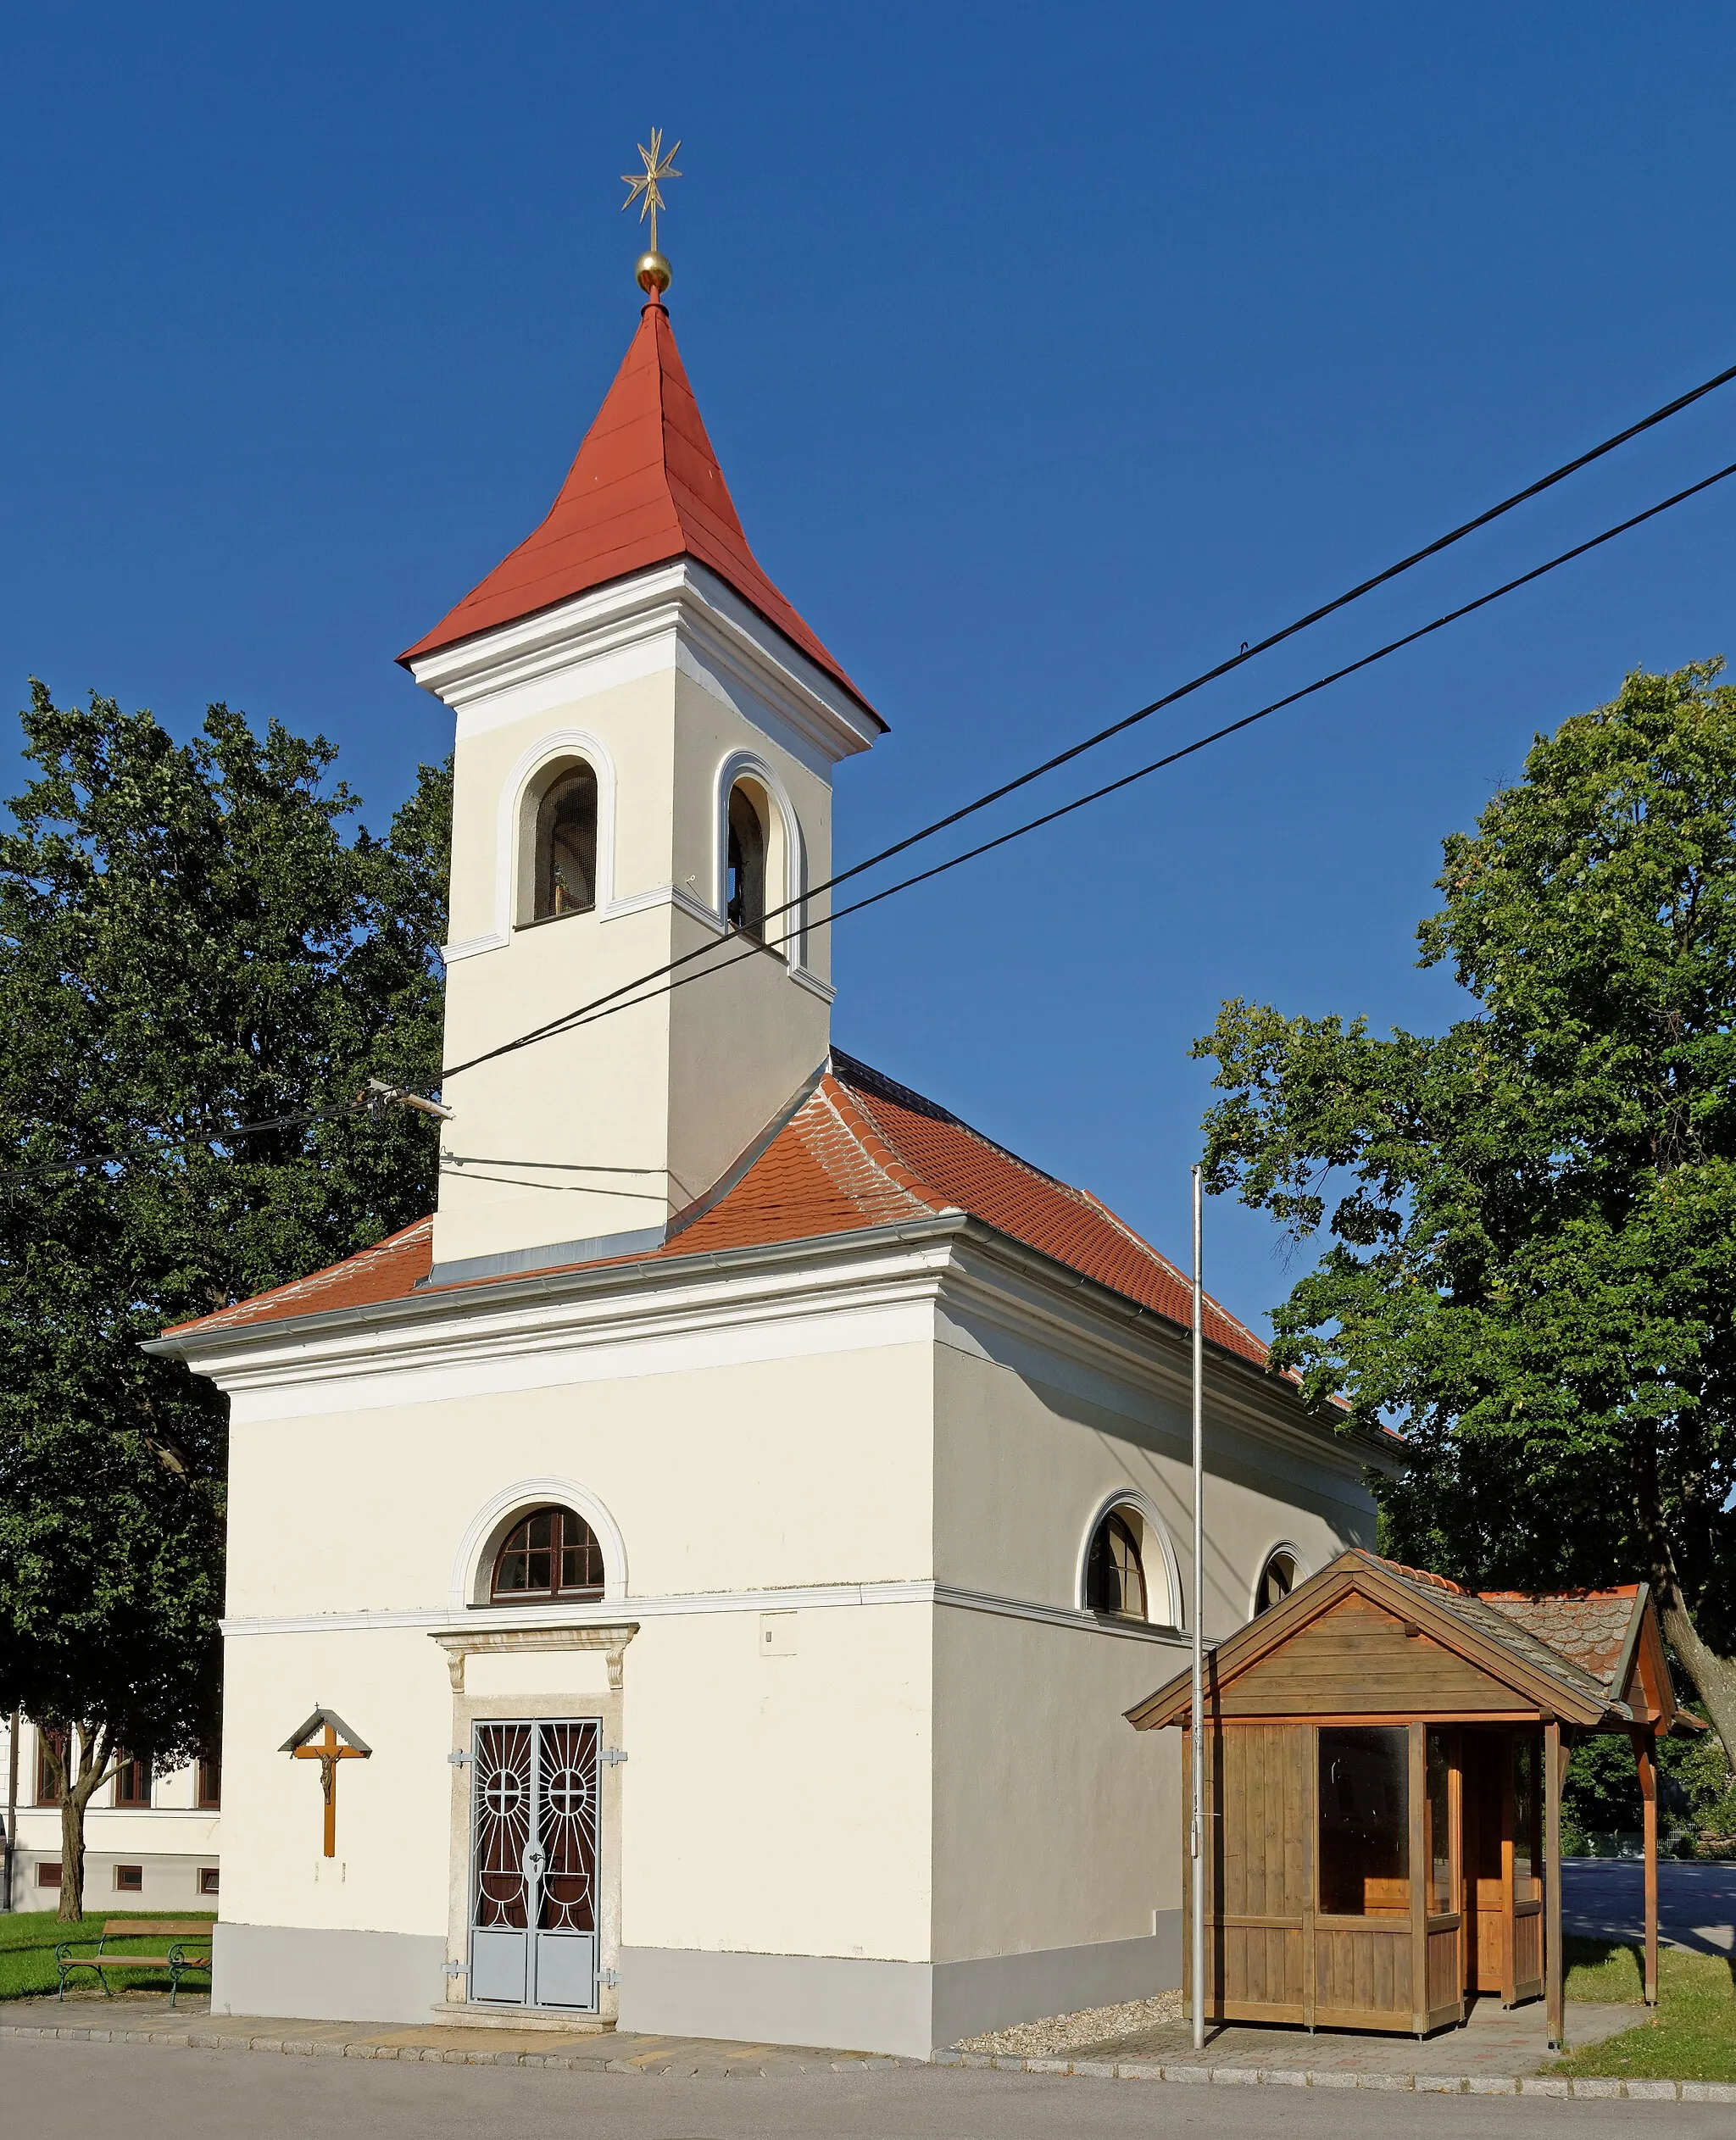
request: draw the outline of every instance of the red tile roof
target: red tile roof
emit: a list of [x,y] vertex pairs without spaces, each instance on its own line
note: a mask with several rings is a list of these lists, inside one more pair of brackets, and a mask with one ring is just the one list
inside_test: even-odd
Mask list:
[[428,633],[398,658],[404,664],[484,631],[517,621],[624,575],[688,555],[713,570],[806,656],[872,713],[849,675],[762,570],[749,548],[677,351],[666,309],[655,300],[643,307],[638,331],[550,510],[541,525]]
[[1605,1590],[1535,1593],[1481,1592],[1484,1601],[1619,1695],[1622,1690],[1612,1685],[1617,1670],[1628,1654],[1639,1594],[1639,1585],[1629,1585]]
[[[1188,1279],[1090,1193],[1062,1182],[1004,1149],[935,1103],[835,1050],[825,1074],[769,1143],[715,1201],[673,1226],[665,1245],[642,1258],[604,1259],[599,1268],[858,1232],[951,1212],[965,1214],[1185,1328],[1191,1315]],[[345,1262],[175,1329],[184,1336],[403,1298],[425,1286],[431,1265],[431,1220],[424,1220]],[[1253,1332],[1207,1296],[1205,1328],[1210,1340],[1262,1365],[1266,1350]]]

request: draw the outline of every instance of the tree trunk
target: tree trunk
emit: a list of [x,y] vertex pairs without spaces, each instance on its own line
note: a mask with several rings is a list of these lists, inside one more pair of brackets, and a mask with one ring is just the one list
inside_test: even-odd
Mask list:
[[1703,1702],[1727,1754],[1736,1763],[1736,1660],[1718,1656],[1701,1638],[1670,1571],[1661,1571],[1657,1585],[1661,1619],[1665,1636]]
[[62,1767],[61,1844],[61,1882],[58,1917],[62,1922],[82,1922],[83,1914],[86,1810],[95,1791],[114,1774],[107,1727],[100,1726],[79,1732],[80,1759],[76,1779],[68,1776],[64,1763]]

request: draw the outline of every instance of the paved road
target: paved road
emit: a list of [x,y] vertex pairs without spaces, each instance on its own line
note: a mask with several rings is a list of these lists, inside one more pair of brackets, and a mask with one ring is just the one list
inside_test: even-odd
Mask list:
[[[1665,1861],[1659,1867],[1660,1933],[1665,1942],[1705,1953],[1736,1958],[1736,1863]],[[1564,1928],[1570,1933],[1608,1932],[1638,1940],[1644,1936],[1643,1866],[1639,1861],[1568,1859],[1563,1865]]]
[[277,2134],[295,2140],[470,2140],[488,2134],[535,2133],[553,2140],[1135,2140],[1148,2133],[1155,2140],[1390,2140],[1396,2126],[1411,2140],[1730,2140],[1728,2105],[1404,2096],[1401,2108],[1390,2096],[1060,2078],[931,2069],[710,2080],[283,2058],[151,2046],[53,2042],[0,2046],[0,2127],[8,2133],[114,2132],[132,2140],[232,2140]]

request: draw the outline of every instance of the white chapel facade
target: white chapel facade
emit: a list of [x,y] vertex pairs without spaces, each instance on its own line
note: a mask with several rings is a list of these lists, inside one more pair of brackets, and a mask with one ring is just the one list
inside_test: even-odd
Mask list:
[[[1186,1656],[1188,1296],[1180,1273],[1104,1207],[832,1046],[825,903],[834,771],[873,747],[886,725],[754,559],[705,434],[654,280],[629,352],[546,522],[403,659],[456,717],[455,788],[442,1164],[437,1211],[361,1256],[156,1340],[231,1395],[222,1893],[212,1997],[218,2011],[392,2020],[529,2019],[923,2054],[968,2032],[1179,1983],[1182,1864],[1177,1748],[1123,1719]],[[1208,1307],[1207,1639],[1373,1531],[1367,1448],[1313,1422],[1244,1326]]]

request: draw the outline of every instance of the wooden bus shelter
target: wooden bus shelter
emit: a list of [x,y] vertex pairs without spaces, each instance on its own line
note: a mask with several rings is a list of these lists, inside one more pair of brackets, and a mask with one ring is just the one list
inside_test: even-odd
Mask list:
[[[1568,1751],[1577,1737],[1614,1731],[1633,1737],[1644,1809],[1646,1999],[1655,2002],[1657,1976],[1655,1739],[1672,1728],[1704,1728],[1677,1711],[1657,1617],[1645,1587],[1538,1595],[1478,1593],[1353,1549],[1210,1653],[1205,1674],[1206,2012],[1212,2019],[1425,2033],[1465,2020],[1477,1996],[1497,1996],[1505,2006],[1546,1995],[1550,2043],[1563,2042],[1560,1804]],[[1182,1673],[1127,1714],[1136,1729],[1182,1727],[1185,1798],[1191,1774],[1190,1675]]]

